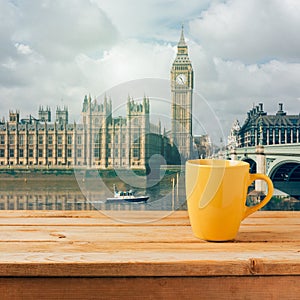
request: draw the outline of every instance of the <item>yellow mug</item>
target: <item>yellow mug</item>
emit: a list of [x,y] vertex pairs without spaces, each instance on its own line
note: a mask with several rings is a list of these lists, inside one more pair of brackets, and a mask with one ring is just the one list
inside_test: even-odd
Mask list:
[[[249,164],[245,162],[240,161],[205,159],[198,159],[196,160],[190,160],[186,162],[186,191],[188,211],[191,225],[194,235],[201,239],[209,241],[224,241],[233,240],[237,234],[242,220],[259,209],[266,205],[271,198],[273,193],[273,185],[271,179],[267,176],[263,174],[249,174]],[[250,207],[246,205],[246,201],[248,186],[257,179],[266,180],[268,187],[268,192],[265,198],[258,204]]]

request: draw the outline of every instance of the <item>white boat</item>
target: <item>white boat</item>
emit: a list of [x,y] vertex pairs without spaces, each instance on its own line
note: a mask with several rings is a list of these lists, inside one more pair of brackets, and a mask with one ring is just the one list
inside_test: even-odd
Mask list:
[[119,191],[117,190],[115,184],[114,187],[114,197],[108,198],[107,197],[107,201],[117,202],[118,201],[138,202],[146,202],[149,198],[149,196],[135,196],[132,190],[124,191]]

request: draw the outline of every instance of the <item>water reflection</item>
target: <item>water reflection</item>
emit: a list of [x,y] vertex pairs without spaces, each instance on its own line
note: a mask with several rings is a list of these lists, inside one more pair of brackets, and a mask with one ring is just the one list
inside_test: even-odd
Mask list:
[[32,194],[21,192],[8,192],[0,194],[0,210],[92,210],[94,209],[91,203],[87,202],[83,195],[79,193],[71,193],[49,192],[43,193],[43,192]]
[[78,184],[78,180],[73,176],[50,176],[44,175],[27,177],[19,174],[19,177],[1,178],[0,183],[0,210],[84,210],[163,210],[167,211],[181,209],[185,209],[184,203],[185,201],[184,190],[174,185],[174,181],[175,175],[168,176],[158,184],[145,189],[135,189],[135,194],[139,195],[146,194],[150,196],[148,202],[129,203],[125,201],[117,202],[106,202],[107,197],[112,196],[113,184],[117,185],[118,189],[123,190],[131,188],[118,178],[105,178],[105,184],[107,187],[105,190],[99,189],[99,179],[91,177],[92,178],[85,177],[82,183]]
[[[27,177],[23,176],[1,178],[0,183],[0,210],[65,210],[69,211],[88,210],[100,210],[107,211],[122,210],[126,211],[135,210],[143,210],[169,211],[186,209],[185,193],[184,186],[184,178],[177,185],[176,180],[176,173],[167,176],[158,184],[146,189],[136,189],[136,194],[147,194],[151,198],[145,203],[129,203],[124,201],[119,203],[110,202],[106,202],[107,196],[113,196],[107,194],[107,191],[99,190],[98,186],[99,182],[93,178],[86,178],[84,183],[85,191],[83,192],[74,176],[48,176],[44,175]],[[300,201],[294,198],[287,196],[280,196],[276,195],[262,210],[300,210]],[[106,178],[105,184],[111,193],[114,182],[120,190],[129,188],[126,184],[116,178]],[[252,196],[248,197],[248,204],[252,205],[257,203],[258,199]]]

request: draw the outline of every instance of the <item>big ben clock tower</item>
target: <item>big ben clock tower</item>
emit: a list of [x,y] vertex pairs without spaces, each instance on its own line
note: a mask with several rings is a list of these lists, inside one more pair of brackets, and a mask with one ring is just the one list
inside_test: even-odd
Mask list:
[[172,105],[172,132],[171,141],[174,146],[176,146],[180,154],[182,162],[190,158],[191,158],[192,148],[192,108],[193,86],[193,69],[188,56],[188,48],[185,41],[183,30],[183,25],[179,42],[177,46],[177,54],[172,66],[171,73],[171,83]]

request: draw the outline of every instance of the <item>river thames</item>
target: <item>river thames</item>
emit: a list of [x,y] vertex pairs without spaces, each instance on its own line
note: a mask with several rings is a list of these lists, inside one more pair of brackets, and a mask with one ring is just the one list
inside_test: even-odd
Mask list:
[[[125,182],[119,176],[105,176],[101,177],[96,171],[83,176],[76,174],[61,175],[47,174],[35,174],[31,173],[27,174],[20,173],[12,175],[1,174],[0,179],[0,210],[164,210],[168,211],[182,209],[186,209],[184,196],[183,183],[183,179],[176,173],[169,174],[158,180],[145,183],[145,179],[140,176],[128,176]],[[113,196],[113,187],[114,183],[119,190],[124,190],[133,189],[136,195],[145,195],[149,196],[148,202],[130,203],[125,201],[113,202],[107,202],[106,198]],[[128,184],[133,182],[133,186]]]
[[[100,176],[97,172],[93,172],[88,175],[75,174],[71,172],[68,174],[36,174],[32,173],[28,174],[1,174],[0,179],[0,210],[99,210],[103,211],[118,210],[161,210],[165,211],[180,210],[186,209],[185,193],[184,186],[184,174],[180,171],[164,174],[157,180],[145,182],[144,178],[140,176],[116,174],[118,176]],[[127,190],[131,188],[134,190],[136,195],[148,195],[150,199],[146,202],[134,203],[129,203],[125,201],[121,201],[117,203],[107,202],[106,198],[113,196],[113,187],[114,183],[119,190]],[[296,199],[286,196],[274,195],[272,199],[264,208],[266,210],[300,210],[300,201]],[[248,198],[248,202],[253,200],[253,196]]]

